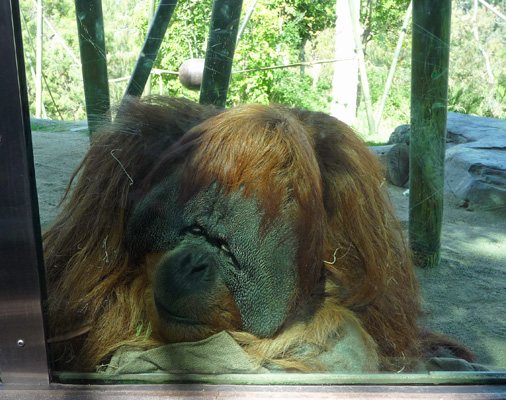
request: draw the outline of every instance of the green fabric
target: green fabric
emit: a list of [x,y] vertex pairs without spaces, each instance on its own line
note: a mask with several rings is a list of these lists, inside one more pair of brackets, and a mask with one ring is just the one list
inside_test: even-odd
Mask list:
[[146,351],[129,348],[124,348],[117,351],[113,356],[110,362],[103,371],[107,374],[120,374],[166,372],[179,373],[217,374],[232,373],[245,373],[268,372],[263,368],[257,368],[251,363],[246,354],[230,335],[225,332],[221,332],[202,341],[183,343],[169,344],[161,347]]
[[[109,364],[99,368],[99,372],[103,372],[107,374],[123,374],[160,372],[209,374],[282,372],[281,368],[277,365],[266,363],[262,366],[257,366],[252,363],[246,353],[227,332],[221,332],[201,341],[184,343],[170,344],[147,351],[133,348],[122,348],[114,354]],[[375,357],[371,358],[360,333],[352,324],[344,323],[340,333],[334,336],[330,348],[322,350],[312,346],[303,346],[297,354],[297,358],[309,360],[307,364],[316,368],[319,364],[325,365],[329,372],[347,373],[373,372],[377,369],[378,361]]]
[[313,350],[310,346],[304,346],[301,350],[301,356],[306,352],[312,351],[316,354],[315,361],[324,365],[327,371],[333,373],[353,373],[376,372],[378,369],[379,361],[376,356],[371,357],[371,351],[367,347],[361,332],[351,323],[346,322],[342,324],[340,333],[335,335],[332,339],[331,346],[327,349],[318,351],[315,347]]
[[[275,365],[267,363],[263,366],[257,366],[252,363],[245,352],[227,332],[221,332],[201,341],[194,342],[171,344],[150,350],[141,350],[126,347],[119,350],[113,355],[110,363],[99,368],[99,372],[111,375],[165,372],[176,373],[210,374],[283,372],[281,368]],[[370,357],[362,338],[351,324],[344,324],[341,333],[335,337],[331,348],[321,351],[309,346],[304,346],[297,355],[302,359],[309,359],[308,365],[324,364],[330,373],[353,373],[374,372],[379,360]],[[490,371],[489,367],[459,359],[448,357],[436,357],[431,359],[426,363],[420,365],[418,372],[443,371]]]

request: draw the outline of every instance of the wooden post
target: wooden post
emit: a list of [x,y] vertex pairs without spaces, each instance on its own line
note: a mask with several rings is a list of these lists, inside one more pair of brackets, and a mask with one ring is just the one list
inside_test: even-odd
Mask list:
[[330,111],[330,115],[337,118],[350,125],[356,121],[358,85],[359,81],[359,73],[358,60],[355,49],[355,40],[348,0],[336,0],[336,17],[334,41],[334,59],[339,61],[333,63],[332,96],[332,101]]
[[161,0],[156,11],[151,24],[140,54],[126,90],[126,95],[137,96],[141,96],[149,76],[160,47],[177,4],[177,0]]
[[237,37],[240,16],[242,5],[242,0],[214,0],[211,21],[210,31],[207,46],[203,78],[200,95],[200,104],[214,104],[220,107],[225,107],[232,67],[233,59]]
[[440,260],[440,243],[442,224],[444,181],[444,168],[446,137],[447,101],[451,8],[451,0],[413,0],[412,73],[411,104],[410,168],[409,229],[409,240],[418,266],[423,267],[437,266]]
[[92,134],[97,128],[100,123],[104,122],[110,107],[109,90],[107,74],[107,65],[105,45],[104,26],[101,0],[75,0],[75,4],[79,39],[86,106],[89,133]]

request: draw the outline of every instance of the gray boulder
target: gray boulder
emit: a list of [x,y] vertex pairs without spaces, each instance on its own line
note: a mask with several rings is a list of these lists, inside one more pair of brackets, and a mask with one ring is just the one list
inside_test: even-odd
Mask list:
[[401,143],[408,144],[409,146],[410,130],[410,124],[405,124],[398,126],[390,136],[387,144],[397,144]]
[[[506,210],[506,121],[498,119],[481,117],[449,112],[447,123],[447,145],[445,165],[445,191],[456,195],[466,207],[494,210],[500,209]],[[409,125],[400,125],[391,136],[389,143],[404,143],[409,145]]]
[[500,209],[506,209],[506,121],[497,119],[471,116],[452,112],[448,114],[447,131],[452,144],[447,148],[445,170],[445,190],[455,194],[467,205],[476,208],[493,210]]

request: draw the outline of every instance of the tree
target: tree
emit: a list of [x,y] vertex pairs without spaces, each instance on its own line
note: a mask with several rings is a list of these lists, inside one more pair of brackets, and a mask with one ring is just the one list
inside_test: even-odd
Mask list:
[[[334,64],[334,73],[332,82],[333,94],[333,100],[331,106],[331,115],[336,117],[349,124],[353,123],[356,118],[358,79],[358,61],[356,57],[351,15],[348,0],[336,0],[336,6],[337,18],[335,26],[335,59],[340,60]],[[360,0],[358,0],[358,6],[360,6]]]
[[363,31],[362,38],[364,46],[374,38],[372,37],[384,35],[389,32],[397,32],[399,27],[402,25],[402,19],[409,5],[410,0],[367,0],[362,3],[360,20],[363,27]]
[[[306,60],[305,53],[305,49],[307,41],[314,39],[317,33],[325,29],[333,26],[335,22],[335,13],[333,1],[323,0],[324,1],[304,0],[286,0],[281,2],[272,2],[280,9],[282,18],[286,19],[288,23],[293,25],[297,34],[299,53],[299,61],[303,62]],[[304,67],[301,67],[301,72],[304,73]]]

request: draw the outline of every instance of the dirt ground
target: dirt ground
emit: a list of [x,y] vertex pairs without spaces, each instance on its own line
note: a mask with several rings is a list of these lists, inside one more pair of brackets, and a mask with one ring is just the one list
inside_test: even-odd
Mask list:
[[[478,362],[499,368],[506,368],[506,212],[490,212],[460,208],[461,201],[451,194],[446,194],[445,199],[442,246],[442,262],[437,268],[417,270],[423,292],[425,316],[421,322],[422,326],[447,334],[463,342],[477,354]],[[65,123],[57,125],[39,120],[34,122],[33,142],[40,213],[42,226],[46,227],[58,213],[56,206],[60,200],[71,175],[86,152],[89,143],[84,122]],[[403,193],[405,189],[389,186],[391,197],[399,219],[407,228],[409,200]]]
[[[430,329],[447,334],[465,344],[475,352],[480,363],[506,369],[506,210],[487,211],[471,210],[460,207],[462,201],[448,192],[444,200],[444,208],[442,242],[442,261],[438,267],[427,269],[417,269],[423,294],[423,302],[425,315],[421,325]],[[403,226],[408,226],[409,198],[403,195],[404,189],[389,185],[389,190],[396,212]]]

